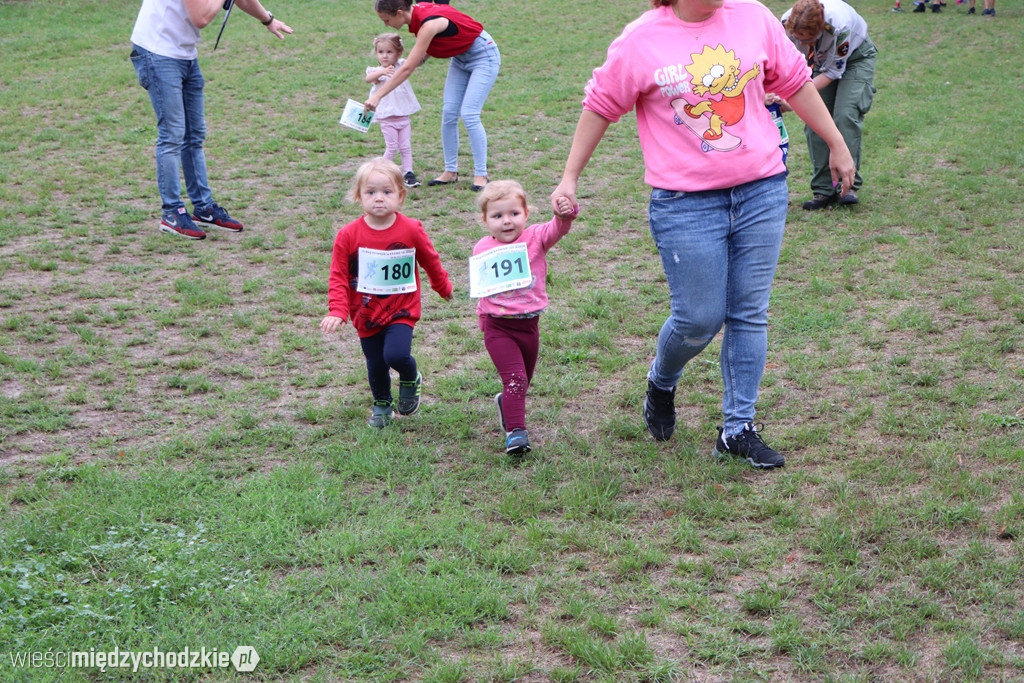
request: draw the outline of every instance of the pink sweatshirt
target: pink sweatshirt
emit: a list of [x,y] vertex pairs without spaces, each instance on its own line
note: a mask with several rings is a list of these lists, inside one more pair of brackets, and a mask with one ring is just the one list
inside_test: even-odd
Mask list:
[[[501,317],[524,317],[531,314],[539,314],[547,307],[546,280],[547,267],[546,256],[547,251],[569,232],[575,216],[567,219],[553,218],[546,223],[527,226],[513,244],[526,244],[532,278],[532,282],[529,286],[478,299],[477,315],[489,315]],[[473,252],[474,256],[505,244],[488,235],[477,242]]]
[[692,24],[681,21],[670,6],[649,10],[628,25],[609,47],[605,63],[595,70],[585,89],[583,107],[613,122],[635,108],[638,132],[646,166],[645,181],[654,188],[687,192],[727,188],[780,173],[786,170],[779,149],[779,133],[764,104],[765,92],[773,92],[786,99],[810,80],[810,69],[772,12],[755,0],[729,0],[706,22]]

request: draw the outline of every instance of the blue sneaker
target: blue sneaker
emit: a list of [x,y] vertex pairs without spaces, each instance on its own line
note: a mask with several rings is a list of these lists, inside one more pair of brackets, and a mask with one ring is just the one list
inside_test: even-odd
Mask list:
[[515,429],[507,433],[506,444],[506,454],[513,455],[518,455],[530,452],[531,448],[529,442],[527,430],[523,429]]
[[215,228],[230,232],[240,232],[244,229],[242,223],[232,218],[225,209],[216,203],[213,203],[206,207],[194,207],[192,218],[194,222],[205,224]]
[[181,236],[187,239],[196,240],[201,240],[206,238],[206,233],[197,227],[184,207],[184,205],[175,210],[167,211],[163,211],[161,223],[159,227],[160,231]]

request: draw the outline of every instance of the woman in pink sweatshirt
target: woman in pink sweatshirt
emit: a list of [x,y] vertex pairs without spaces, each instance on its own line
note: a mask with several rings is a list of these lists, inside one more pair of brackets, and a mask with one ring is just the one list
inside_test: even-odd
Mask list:
[[767,356],[767,308],[787,215],[788,191],[777,129],[764,105],[766,91],[778,94],[829,145],[831,176],[844,193],[852,187],[855,167],[849,150],[812,83],[808,66],[770,10],[755,0],[652,0],[652,8],[630,23],[610,45],[605,63],[596,69],[586,87],[582,110],[560,184],[552,194],[552,202],[575,201],[578,179],[610,124],[634,109],[645,163],[645,181],[652,187],[648,224],[662,261],[670,292],[670,314],[659,332],[656,355],[650,367],[642,418],[656,440],[670,439],[675,426],[674,393],[686,363],[701,352],[724,326],[721,356],[724,420],[713,450],[714,456],[735,455],[762,469],[784,466],[784,456],[765,444],[754,425],[755,404]]

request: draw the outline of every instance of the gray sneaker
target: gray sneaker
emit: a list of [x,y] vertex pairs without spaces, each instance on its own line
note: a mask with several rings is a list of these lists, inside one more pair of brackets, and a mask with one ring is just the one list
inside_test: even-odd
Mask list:
[[405,416],[414,414],[418,410],[420,403],[420,394],[422,381],[422,377],[419,373],[414,381],[399,381],[399,396],[397,404],[397,412],[401,415]]
[[390,401],[374,401],[371,416],[368,421],[368,425],[377,428],[382,428],[391,423],[394,415],[393,403]]
[[497,406],[500,428],[502,432],[506,433],[508,432],[505,419],[502,400],[503,400],[503,393],[500,392],[494,396],[494,401]]
[[839,203],[842,205],[854,205],[859,203],[859,198],[856,192],[852,189],[846,192],[848,193],[842,195],[839,199]]

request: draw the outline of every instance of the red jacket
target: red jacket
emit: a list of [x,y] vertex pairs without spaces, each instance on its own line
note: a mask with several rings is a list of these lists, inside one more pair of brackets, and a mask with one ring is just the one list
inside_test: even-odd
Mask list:
[[439,58],[448,58],[459,55],[467,51],[483,30],[482,24],[448,5],[425,2],[418,2],[412,6],[412,16],[409,27],[411,34],[417,35],[424,22],[431,17],[442,17],[447,19],[451,22],[447,32],[451,32],[454,26],[455,34],[450,36],[435,35],[427,48],[427,54],[432,57]]

